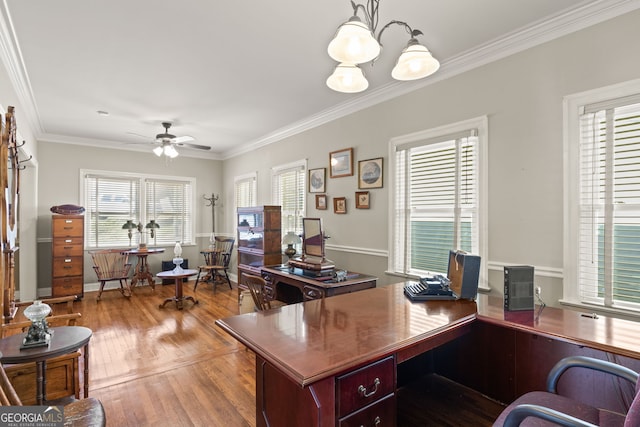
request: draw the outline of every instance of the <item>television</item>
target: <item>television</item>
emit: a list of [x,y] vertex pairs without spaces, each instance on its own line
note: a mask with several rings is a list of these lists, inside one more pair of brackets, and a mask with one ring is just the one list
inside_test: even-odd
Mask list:
[[301,268],[305,270],[312,270],[319,271],[335,269],[335,265],[329,260],[325,259],[325,237],[322,226],[322,222],[320,218],[303,218],[302,255],[298,258],[294,258],[289,261],[290,266]]

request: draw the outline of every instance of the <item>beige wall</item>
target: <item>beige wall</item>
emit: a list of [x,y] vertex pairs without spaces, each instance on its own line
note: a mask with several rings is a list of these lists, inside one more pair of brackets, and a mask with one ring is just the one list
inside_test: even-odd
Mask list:
[[[389,142],[391,138],[484,115],[488,116],[489,125],[488,222],[488,259],[481,260],[489,267],[489,283],[495,293],[502,293],[502,267],[506,264],[528,264],[536,267],[536,285],[541,286],[546,303],[554,304],[561,298],[563,257],[563,155],[562,102],[565,95],[639,78],[640,56],[634,53],[640,33],[640,12],[633,12],[421,89],[241,156],[224,161],[225,194],[232,195],[233,176],[258,171],[260,203],[270,203],[269,183],[270,167],[307,157],[309,168],[328,167],[328,152],[353,146],[356,161],[381,156],[385,158],[384,189],[371,190],[371,210],[354,209],[355,177],[328,179],[327,194],[331,197],[344,196],[348,197],[348,215],[337,215],[329,211],[316,211],[312,197],[307,198],[307,216],[321,216],[331,238],[329,255],[338,265],[377,275],[382,283],[396,282],[399,278],[386,275],[387,258],[379,255],[388,250],[388,194],[392,189],[389,181],[388,158]],[[371,72],[385,72],[374,68]]]

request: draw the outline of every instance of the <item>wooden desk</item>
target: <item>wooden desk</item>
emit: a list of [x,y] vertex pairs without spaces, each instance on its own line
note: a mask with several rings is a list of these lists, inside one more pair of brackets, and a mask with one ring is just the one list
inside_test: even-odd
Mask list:
[[[411,302],[403,294],[403,283],[291,305],[267,312],[250,313],[216,321],[218,325],[256,353],[256,426],[291,425],[324,426],[371,424],[378,416],[383,425],[396,425],[399,383],[398,369],[416,366],[449,376],[492,397],[498,396],[505,403],[529,388],[543,389],[547,363],[558,361],[561,356],[586,351],[601,358],[615,357],[617,362],[640,365],[640,340],[633,339],[639,323],[605,318],[599,323],[568,310],[546,308],[537,322],[532,312],[514,316],[501,310],[502,300],[479,297],[478,301],[445,301]],[[589,387],[578,388],[584,394],[591,394],[593,399],[603,399],[603,394],[593,392],[598,383],[591,378]]]
[[155,291],[155,283],[153,279],[153,276],[150,271],[147,262],[147,257],[151,254],[163,253],[166,250],[163,248],[149,248],[142,250],[136,249],[132,249],[124,251],[123,252],[137,257],[137,261],[130,287],[133,289],[139,281],[141,286],[146,281]]
[[[271,299],[277,299],[289,303],[291,303],[322,298],[376,287],[377,277],[351,272],[348,273],[348,280],[340,282],[335,282],[331,280],[320,280],[307,275],[303,275],[302,269],[291,269],[285,265],[261,267],[261,274],[267,283],[267,292]],[[302,299],[297,295],[287,292],[286,288],[280,287],[277,284],[283,284],[297,288],[300,292]]]
[[181,272],[177,273],[173,270],[160,272],[156,275],[161,278],[169,278],[174,279],[175,289],[175,296],[167,299],[158,307],[162,308],[169,302],[175,302],[178,309],[182,311],[184,300],[191,300],[194,304],[198,304],[198,301],[191,296],[183,296],[183,279],[198,274],[198,270],[192,269],[183,269]]
[[46,375],[45,364],[46,360],[76,351],[83,346],[84,366],[84,397],[88,398],[89,382],[89,341],[92,335],[92,331],[85,327],[73,326],[51,327],[53,332],[49,345],[20,350],[20,347],[25,334],[19,334],[0,339],[0,363],[7,364],[15,364],[36,362],[36,405],[43,405],[46,394]]

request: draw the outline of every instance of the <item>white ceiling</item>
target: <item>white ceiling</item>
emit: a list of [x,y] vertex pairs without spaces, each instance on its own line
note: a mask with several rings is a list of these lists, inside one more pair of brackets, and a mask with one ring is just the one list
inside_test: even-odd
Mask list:
[[[335,65],[325,51],[337,27],[351,16],[352,9],[348,0],[275,0],[271,1],[169,0],[4,0],[0,7],[0,59],[12,62],[10,76],[26,111],[22,112],[43,144],[52,141],[150,152],[152,148],[141,135],[151,138],[162,131],[161,121],[173,121],[172,134],[193,136],[198,144],[212,146],[211,152],[181,149],[182,155],[224,159],[335,118],[540,43],[640,7],[637,0],[381,0],[379,28],[392,19],[402,20],[425,33],[419,39],[443,65],[438,73],[414,83],[393,82],[389,70],[409,38],[399,25],[384,31],[382,57],[372,66],[362,66],[371,85],[366,92],[354,95],[335,93],[324,85]],[[109,112],[108,116],[97,115],[98,109]]]

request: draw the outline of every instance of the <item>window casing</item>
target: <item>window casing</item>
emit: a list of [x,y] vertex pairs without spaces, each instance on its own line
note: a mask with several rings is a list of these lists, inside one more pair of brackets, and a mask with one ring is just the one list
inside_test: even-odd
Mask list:
[[291,231],[298,235],[302,234],[302,219],[305,215],[306,173],[306,160],[293,163],[272,168],[272,204],[281,206],[281,215],[282,225],[281,232],[283,236],[288,232]]
[[[389,261],[389,272],[405,276],[423,276],[428,273],[447,273],[449,250],[460,250],[479,255],[486,260],[486,193],[485,186],[487,122],[484,117],[393,139],[390,145],[392,184],[390,212],[391,224],[390,234],[391,250]],[[480,281],[484,283],[486,275],[482,271]]]
[[185,245],[194,244],[195,228],[194,210],[195,202],[194,196],[195,178],[145,176],[136,174],[102,171],[81,170],[81,202],[85,209],[85,247],[91,249],[130,246],[127,230],[122,229],[122,225],[128,220],[145,225],[152,219],[161,227],[155,230],[155,236],[152,240],[147,228],[140,234],[136,229],[132,230],[133,237],[130,245],[137,245],[141,242],[154,245],[173,245],[178,241]]
[[605,90],[596,92],[585,98],[571,98],[565,104],[565,117],[570,115],[569,122],[573,128],[569,138],[565,161],[569,175],[565,224],[568,232],[565,238],[565,271],[564,296],[567,301],[580,304],[592,304],[615,310],[640,312],[640,213],[640,92],[604,100],[597,97],[614,94]]

